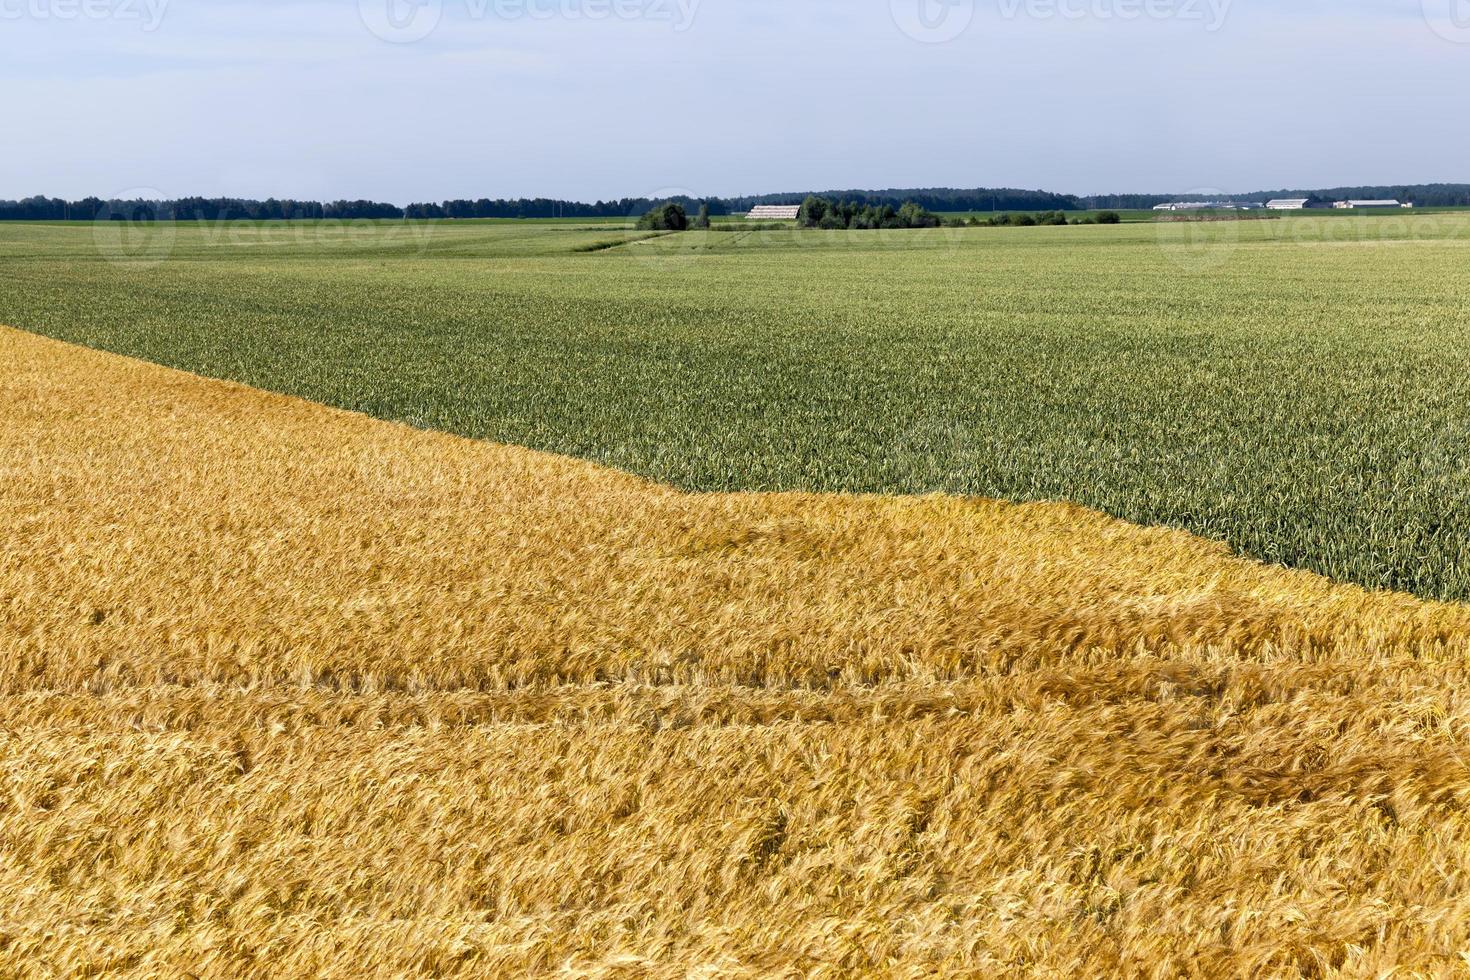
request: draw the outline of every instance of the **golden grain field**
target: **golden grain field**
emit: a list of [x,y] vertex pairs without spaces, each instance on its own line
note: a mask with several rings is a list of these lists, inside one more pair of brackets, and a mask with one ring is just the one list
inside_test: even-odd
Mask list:
[[0,975],[515,975],[670,976],[899,975],[1451,975],[1470,967],[1469,609],[1380,594],[1246,561],[1182,532],[1134,527],[1073,506],[924,498],[683,494],[590,464],[419,431],[0,328]]

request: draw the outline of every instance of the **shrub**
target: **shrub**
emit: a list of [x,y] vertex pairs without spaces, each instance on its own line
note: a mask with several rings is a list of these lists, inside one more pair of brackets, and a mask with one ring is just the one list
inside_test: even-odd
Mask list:
[[831,208],[831,203],[825,199],[810,194],[802,204],[797,219],[798,226],[810,228],[818,227]]
[[1101,211],[1094,217],[1097,224],[1117,224],[1121,222],[1121,217],[1117,211]]
[[851,229],[904,228],[931,228],[941,226],[942,219],[913,202],[906,202],[896,211],[889,205],[865,205],[844,201],[835,202],[816,196],[809,196],[802,205],[798,217],[798,224],[802,227],[834,230]]
[[681,204],[670,202],[651,209],[638,220],[637,228],[643,230],[682,231],[687,229],[689,225],[687,214]]
[[939,226],[940,220],[938,216],[926,210],[916,203],[911,201],[903,204],[898,210],[897,215],[901,227],[910,228],[926,228]]

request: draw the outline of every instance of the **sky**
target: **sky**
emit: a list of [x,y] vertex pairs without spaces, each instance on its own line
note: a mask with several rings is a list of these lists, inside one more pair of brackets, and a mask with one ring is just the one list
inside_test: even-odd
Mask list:
[[1463,104],[1470,87],[1470,0],[299,0],[0,0],[0,133],[0,196],[369,198],[401,204],[457,198],[541,196],[582,200],[860,188],[1010,186],[1073,193],[1210,193],[1361,184],[1470,181],[1470,132]]

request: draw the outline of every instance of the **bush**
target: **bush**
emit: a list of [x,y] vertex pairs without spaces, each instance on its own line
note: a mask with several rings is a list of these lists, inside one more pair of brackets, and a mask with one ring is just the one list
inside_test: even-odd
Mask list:
[[1094,217],[1097,224],[1117,224],[1121,222],[1121,217],[1119,213],[1115,211],[1101,211]]
[[852,229],[859,230],[886,228],[933,228],[942,225],[942,219],[913,202],[906,202],[896,211],[889,205],[862,205],[845,201],[834,202],[817,196],[809,196],[802,205],[797,220],[800,227],[834,230]]
[[821,223],[831,208],[831,203],[825,199],[810,194],[802,204],[798,214],[797,221],[799,226],[808,228],[819,227]]
[[700,208],[694,223],[694,227],[701,229],[706,229],[710,228],[710,209],[707,202],[701,204]]
[[637,228],[642,230],[685,231],[689,225],[687,214],[682,205],[670,202],[654,208],[642,216],[637,223]]
[[908,228],[924,228],[939,227],[940,221],[938,216],[924,209],[915,202],[910,201],[903,204],[898,210],[897,215],[901,227]]

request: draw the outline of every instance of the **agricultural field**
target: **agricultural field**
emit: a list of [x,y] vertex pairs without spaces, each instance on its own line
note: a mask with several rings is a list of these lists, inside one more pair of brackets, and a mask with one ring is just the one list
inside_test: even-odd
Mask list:
[[108,237],[84,226],[0,226],[0,323],[425,428],[584,458],[688,490],[963,494],[1018,501],[1069,500],[1139,524],[1183,528],[1252,557],[1371,587],[1459,601],[1470,597],[1470,404],[1470,215],[1405,215],[1200,224],[876,232],[732,231],[645,238],[621,228],[439,223],[187,226]]
[[1068,504],[797,494],[689,494],[585,462],[410,428],[3,329],[0,535],[0,973],[31,976],[612,975],[1383,975],[1395,968],[1448,976],[1470,948],[1470,781],[1465,774],[1470,609],[1384,594],[1246,560],[1185,532],[1141,528]]
[[1250,222],[877,232],[750,230],[657,234],[598,224],[416,222],[127,227],[0,225],[0,560],[0,976],[409,976],[1449,976],[1470,962],[1470,312],[1470,216],[1408,215]]

